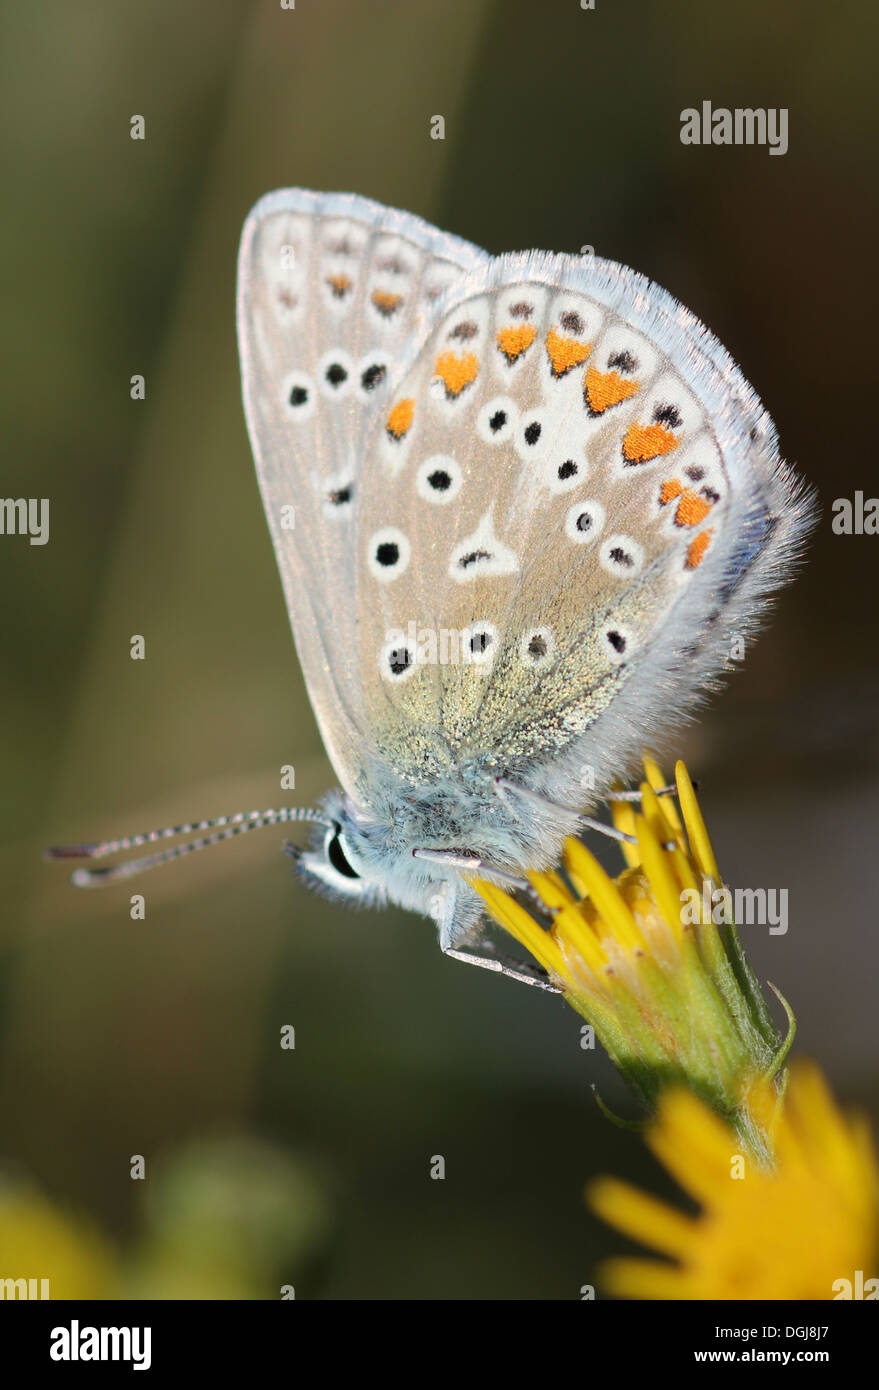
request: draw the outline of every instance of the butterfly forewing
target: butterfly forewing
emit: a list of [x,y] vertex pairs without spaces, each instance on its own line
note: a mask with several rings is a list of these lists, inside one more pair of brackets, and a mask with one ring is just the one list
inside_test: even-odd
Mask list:
[[345,788],[354,793],[365,729],[356,640],[354,516],[359,502],[360,463],[372,419],[387,414],[390,385],[397,361],[423,333],[434,306],[448,287],[487,258],[477,248],[433,229],[416,218],[351,195],[322,195],[289,189],[260,200],[245,224],[239,259],[238,326],[245,410],[262,494],[299,657],[327,750]]

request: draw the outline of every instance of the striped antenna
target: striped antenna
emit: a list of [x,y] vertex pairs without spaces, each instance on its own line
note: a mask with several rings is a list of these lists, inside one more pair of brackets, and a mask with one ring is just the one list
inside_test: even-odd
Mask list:
[[94,887],[131,877],[149,869],[264,826],[296,822],[312,822],[333,829],[334,822],[316,811],[300,808],[278,808],[190,822],[133,836],[87,844],[53,847],[44,851],[44,858],[51,860],[77,858],[97,859],[121,851],[133,849],[193,832],[209,831],[213,832],[181,845],[104,868],[77,868],[71,876],[71,882],[78,887]]

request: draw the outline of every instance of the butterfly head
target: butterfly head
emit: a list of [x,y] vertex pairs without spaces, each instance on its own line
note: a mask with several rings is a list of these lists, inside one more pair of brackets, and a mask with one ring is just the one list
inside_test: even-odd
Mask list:
[[444,947],[469,936],[482,916],[482,905],[471,881],[483,877],[509,888],[527,887],[521,875],[510,871],[520,857],[538,853],[538,837],[551,832],[560,842],[571,818],[563,815],[556,825],[559,810],[518,793],[511,799],[499,789],[496,777],[482,777],[482,794],[442,781],[435,790],[406,791],[398,784],[378,775],[371,785],[368,811],[339,789],[329,793],[314,816],[314,833],[308,849],[287,846],[301,880],[323,896],[352,905],[378,908],[390,903],[435,920]]
[[372,859],[363,827],[343,793],[336,791],[327,797],[321,810],[325,818],[318,823],[311,845],[305,851],[288,844],[287,850],[295,865],[297,872],[307,886],[332,899],[363,906],[381,906],[387,899],[386,889],[371,867]]

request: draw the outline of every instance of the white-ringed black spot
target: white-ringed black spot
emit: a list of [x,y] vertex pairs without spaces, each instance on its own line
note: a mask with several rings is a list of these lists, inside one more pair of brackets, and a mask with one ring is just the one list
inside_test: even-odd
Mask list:
[[466,553],[458,558],[457,565],[462,570],[466,570],[470,568],[481,561],[490,561],[493,557],[492,552],[481,549],[476,549]]
[[549,437],[549,433],[545,426],[545,412],[538,408],[521,415],[515,430],[514,446],[520,458],[530,464],[536,460],[544,460]]
[[417,494],[428,503],[445,505],[453,501],[459,492],[463,482],[462,470],[456,459],[449,455],[434,455],[423,462],[418,468],[415,482]]
[[456,583],[468,582],[472,579],[514,574],[519,570],[519,559],[514,550],[495,534],[491,505],[484,514],[475,529],[453,546],[449,560],[448,573]]
[[294,370],[286,375],[282,384],[282,397],[284,409],[288,418],[299,426],[313,416],[318,403],[318,392],[315,381],[309,374],[301,370]]
[[576,543],[583,544],[591,543],[601,532],[605,519],[605,513],[601,504],[593,499],[576,502],[567,512],[565,522],[565,532],[568,538]]
[[643,548],[631,537],[624,535],[612,535],[603,542],[600,554],[600,563],[606,571],[616,576],[633,576],[641,570],[644,558]]
[[322,355],[317,367],[320,391],[324,398],[337,399],[347,395],[351,387],[352,375],[356,370],[354,362],[344,349],[336,347]]
[[360,380],[363,390],[370,392],[376,389],[385,379],[387,372],[386,364],[378,363],[373,363],[362,371]]
[[488,401],[480,410],[476,420],[476,431],[480,440],[492,446],[504,444],[514,435],[519,419],[519,413],[516,405],[511,397],[500,395]]
[[629,657],[636,642],[635,634],[627,625],[620,623],[612,623],[600,631],[600,639],[606,655],[614,665],[620,665]]
[[658,424],[664,425],[671,429],[676,429],[680,427],[682,423],[682,417],[677,407],[669,403],[664,404],[658,404],[653,411],[653,421]]
[[371,574],[382,583],[387,583],[394,579],[407,568],[411,554],[410,542],[403,532],[391,526],[380,529],[370,539],[367,554],[368,564]]
[[520,641],[519,648],[520,658],[525,665],[536,669],[545,667],[553,657],[555,649],[555,639],[553,631],[549,626],[526,630]]
[[392,684],[399,684],[409,679],[416,672],[418,661],[417,653],[413,648],[401,628],[387,631],[385,640],[378,653],[378,663],[381,676],[386,681]]
[[609,369],[617,370],[622,373],[630,373],[637,370],[638,363],[634,355],[627,348],[619,351],[611,353],[608,358],[607,365]]
[[498,630],[494,624],[486,621],[481,621],[465,629],[462,635],[462,649],[465,663],[477,666],[488,666],[492,662],[498,638]]
[[392,675],[399,677],[407,671],[412,663],[412,658],[411,653],[408,647],[400,647],[392,650],[388,655],[388,665]]

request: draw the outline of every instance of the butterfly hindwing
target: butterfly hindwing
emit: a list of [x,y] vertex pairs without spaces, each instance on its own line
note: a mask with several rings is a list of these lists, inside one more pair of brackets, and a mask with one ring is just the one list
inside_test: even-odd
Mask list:
[[494,259],[458,285],[396,378],[382,418],[372,424],[357,522],[359,657],[367,716],[381,756],[415,783],[455,767],[517,775],[569,805],[588,800],[583,787],[623,769],[652,733],[674,721],[735,654],[731,641],[748,628],[806,526],[808,513],[777,454],[774,430],[755,395],[718,342],[668,294],[624,268],[598,260],[533,253]]

